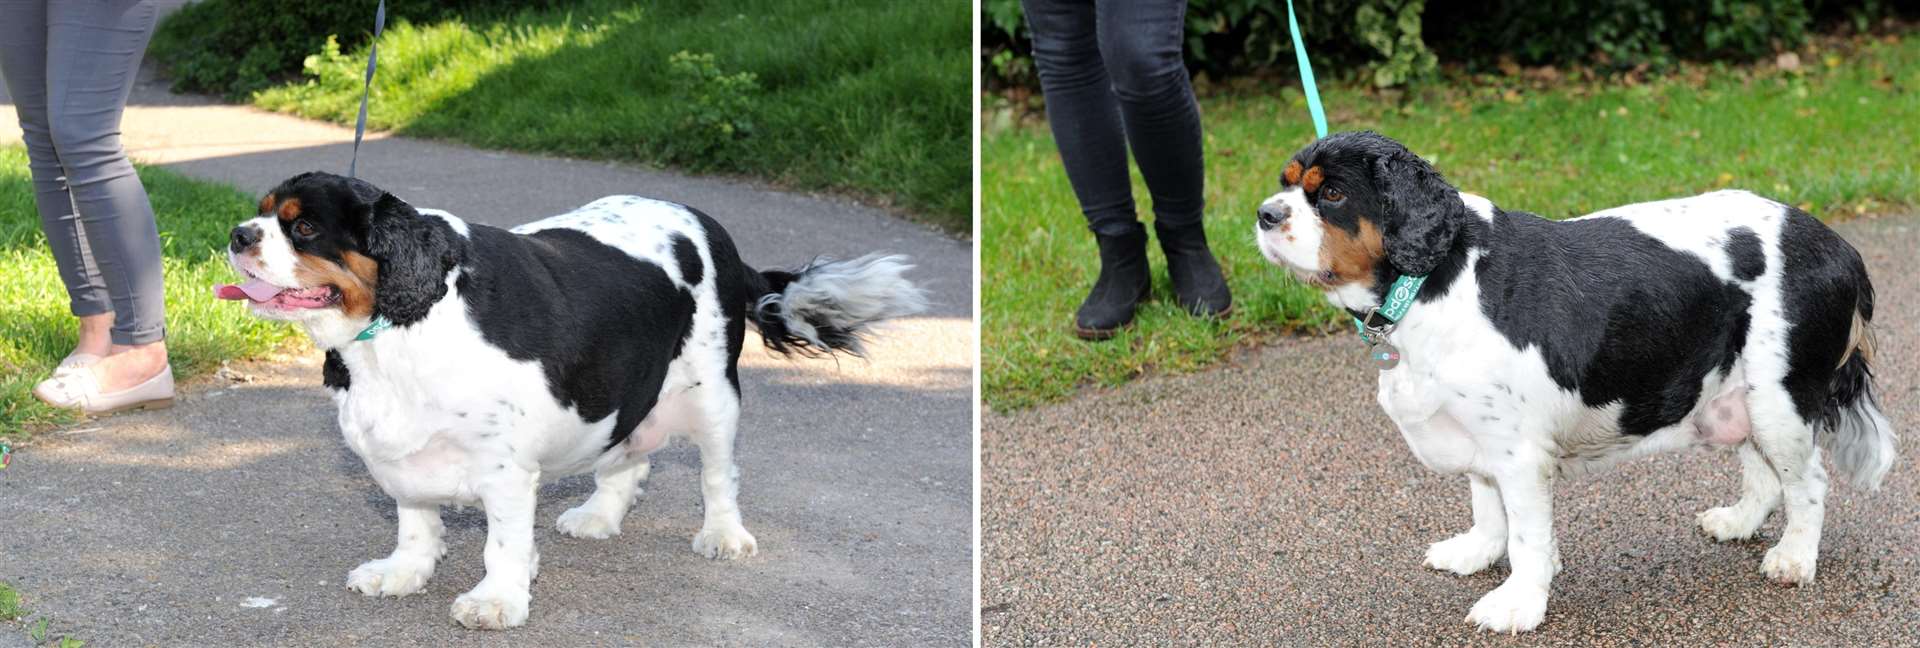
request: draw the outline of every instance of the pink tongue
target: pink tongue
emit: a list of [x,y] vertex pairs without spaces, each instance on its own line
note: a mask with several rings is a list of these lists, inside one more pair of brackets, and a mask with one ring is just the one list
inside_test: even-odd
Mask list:
[[283,289],[256,278],[239,285],[226,284],[215,287],[215,296],[220,299],[231,300],[248,299],[258,302],[270,301]]

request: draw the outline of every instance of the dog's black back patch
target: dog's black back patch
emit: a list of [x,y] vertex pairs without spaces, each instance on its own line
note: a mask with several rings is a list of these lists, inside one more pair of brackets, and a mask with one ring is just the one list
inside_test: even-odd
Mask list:
[[1730,261],[1735,278],[1745,281],[1752,281],[1765,272],[1766,262],[1760,239],[1752,229],[1743,226],[1734,228],[1729,231],[1724,247]]
[[1864,319],[1871,319],[1872,287],[1859,253],[1838,234],[1806,213],[1789,207],[1779,238],[1783,272],[1792,279],[1781,283],[1784,316],[1791,325],[1788,335],[1788,371],[1784,383],[1801,418],[1816,425],[1826,424],[1837,412],[1840,401],[1831,398],[1834,376],[1851,339],[1853,319],[1857,310]]
[[1538,347],[1557,386],[1578,393],[1588,407],[1622,403],[1621,433],[1643,436],[1680,422],[1698,401],[1704,377],[1711,371],[1729,369],[1746,342],[1751,298],[1738,284],[1720,280],[1700,257],[1672,248],[1618,218],[1594,218],[1555,223],[1521,212],[1503,212],[1492,224],[1473,227],[1476,244],[1490,250],[1475,266],[1483,313],[1515,348]]
[[687,285],[697,285],[703,280],[703,265],[699,257],[697,249],[690,239],[678,233],[671,234],[673,255],[679,267],[682,279]]
[[687,336],[695,304],[692,294],[673,283],[662,267],[636,259],[579,231],[553,228],[522,237],[491,227],[472,225],[470,257],[456,284],[485,340],[517,360],[537,360],[544,370],[552,396],[590,422],[619,412],[608,448],[625,440],[655,405],[669,365]]

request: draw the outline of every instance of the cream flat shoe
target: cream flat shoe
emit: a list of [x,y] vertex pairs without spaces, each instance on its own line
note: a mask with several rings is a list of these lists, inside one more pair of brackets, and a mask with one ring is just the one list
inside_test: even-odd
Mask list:
[[51,393],[58,393],[61,388],[54,384],[60,377],[77,372],[83,372],[104,358],[98,355],[83,353],[73,353],[62,360],[56,367],[49,378],[38,383],[33,391],[37,394],[43,390],[47,390]]
[[113,393],[102,393],[93,372],[86,370],[57,371],[53,377],[41,383],[32,393],[46,404],[68,409],[76,409],[89,414],[104,414],[137,409],[157,409],[169,407],[173,404],[175,389],[170,363],[163,370],[139,385]]

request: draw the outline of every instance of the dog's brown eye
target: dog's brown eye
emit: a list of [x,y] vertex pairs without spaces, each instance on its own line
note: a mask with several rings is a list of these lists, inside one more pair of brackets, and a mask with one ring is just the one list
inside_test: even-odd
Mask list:
[[303,219],[295,222],[292,229],[296,236],[303,239],[313,238],[317,233],[314,227],[309,221]]
[[1328,202],[1337,203],[1344,200],[1344,195],[1336,189],[1328,188],[1322,194],[1322,199]]

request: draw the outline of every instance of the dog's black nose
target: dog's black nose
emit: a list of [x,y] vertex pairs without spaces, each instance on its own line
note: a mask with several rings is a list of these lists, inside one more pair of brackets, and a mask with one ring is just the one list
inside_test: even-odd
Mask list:
[[261,233],[257,228],[251,225],[240,225],[232,229],[230,233],[230,249],[234,254],[242,253],[259,242],[261,238]]
[[1270,230],[1281,224],[1287,217],[1287,213],[1283,207],[1263,205],[1259,208],[1257,216],[1259,228],[1264,231]]

